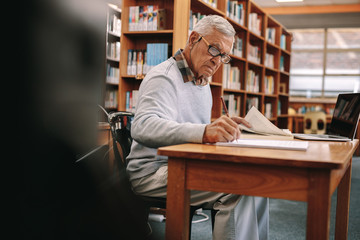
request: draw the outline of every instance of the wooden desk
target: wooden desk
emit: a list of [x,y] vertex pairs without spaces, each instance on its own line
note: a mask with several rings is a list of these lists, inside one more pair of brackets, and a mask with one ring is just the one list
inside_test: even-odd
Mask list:
[[348,219],[351,171],[352,156],[360,140],[356,140],[352,142],[310,142],[308,151],[299,151],[264,149],[225,147],[202,144],[185,144],[158,148],[158,154],[168,156],[167,218],[166,223],[166,239],[172,240],[181,239],[188,239],[189,213],[189,197],[190,189],[275,198],[308,202],[307,219],[307,239],[321,240],[322,239],[329,239],[331,195],[338,187],[335,239],[347,239]]

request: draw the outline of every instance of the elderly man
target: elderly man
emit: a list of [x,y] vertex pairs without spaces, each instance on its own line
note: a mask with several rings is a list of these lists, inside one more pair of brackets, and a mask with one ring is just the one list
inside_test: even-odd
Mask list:
[[[208,80],[223,63],[228,63],[231,59],[229,55],[233,46],[235,31],[231,24],[220,16],[212,15],[205,17],[198,22],[191,33],[184,49],[179,49],[175,55],[152,69],[146,76],[140,86],[137,107],[131,131],[134,140],[128,158],[129,163],[127,169],[134,191],[140,195],[166,198],[167,180],[167,157],[157,155],[157,148],[163,146],[190,142],[195,143],[209,143],[229,141],[239,138],[240,134],[238,123],[249,125],[243,118],[222,116],[211,123],[212,96]],[[205,204],[207,208],[218,210],[215,219],[213,239],[222,240],[226,239],[249,240],[268,239],[269,199],[255,197],[221,193],[198,191],[192,190],[190,199],[191,205],[198,205]]]

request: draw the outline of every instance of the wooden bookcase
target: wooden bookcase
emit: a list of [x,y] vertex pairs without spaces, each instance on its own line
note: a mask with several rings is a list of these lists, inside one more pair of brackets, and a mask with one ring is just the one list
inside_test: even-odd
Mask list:
[[119,86],[120,76],[120,49],[121,27],[121,9],[114,5],[108,4],[107,8],[107,12],[106,45],[106,56],[105,71],[106,73],[105,78],[104,107],[109,111],[117,110],[119,107],[118,103],[119,101],[118,97],[120,90]]
[[[203,15],[216,14],[224,17],[233,25],[236,31],[236,36],[241,39],[240,43],[242,51],[240,54],[231,54],[232,60],[229,67],[236,67],[239,71],[239,77],[240,87],[235,89],[226,87],[224,83],[225,66],[220,67],[214,75],[210,84],[213,97],[212,120],[219,117],[224,113],[219,97],[231,94],[237,101],[237,114],[243,117],[246,115],[251,100],[258,102],[258,109],[275,124],[282,128],[287,128],[289,100],[289,79],[291,48],[291,34],[279,23],[265,12],[251,0],[240,0],[236,3],[242,5],[244,19],[241,24],[227,13],[229,0],[217,0],[217,7],[203,0],[162,0],[158,1],[132,0],[123,0],[122,11],[121,57],[119,91],[119,103],[118,110],[126,111],[126,92],[139,88],[141,80],[132,75],[127,75],[127,57],[129,49],[144,49],[147,43],[167,43],[171,46],[169,56],[173,55],[178,49],[185,46],[189,34],[190,14],[198,13]],[[129,31],[129,6],[141,6],[143,5],[159,5],[159,9],[166,9],[166,25],[164,30],[148,31]],[[257,87],[254,89],[247,84],[248,75],[254,74],[258,79]],[[268,91],[268,79],[272,79],[273,91]],[[272,40],[267,39],[268,29],[272,29]],[[257,52],[257,56],[253,58],[253,52]],[[266,59],[273,59],[271,62]]]

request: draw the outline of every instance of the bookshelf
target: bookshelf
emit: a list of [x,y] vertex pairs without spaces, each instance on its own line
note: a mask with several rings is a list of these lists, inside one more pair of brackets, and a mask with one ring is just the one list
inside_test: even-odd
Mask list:
[[[260,7],[250,0],[231,1],[227,0],[168,0],[156,1],[134,0],[123,0],[121,54],[121,59],[128,59],[128,49],[146,49],[147,43],[168,43],[168,56],[172,56],[177,49],[184,47],[193,22],[202,15],[216,14],[224,17],[231,23],[236,31],[236,40],[234,50],[231,54],[232,60],[229,64],[225,64],[214,74],[210,83],[213,98],[212,119],[220,117],[223,113],[222,105],[218,98],[223,95],[231,105],[233,114],[244,117],[251,105],[257,104],[257,108],[275,124],[282,128],[287,128],[289,100],[289,78],[291,51],[291,35],[283,26],[270,16],[265,13]],[[130,6],[158,5],[158,9],[164,9],[166,21],[163,29],[144,31],[135,30],[129,31]],[[126,94],[139,88],[143,75],[127,74],[128,61],[121,61],[120,65],[119,100],[118,110],[128,110],[126,103]]]
[[106,45],[106,67],[105,65],[106,74],[105,81],[104,106],[107,110],[112,111],[118,109],[118,98],[120,90],[119,86],[120,70],[120,51],[121,43],[120,45],[121,33],[121,10],[118,6],[111,4],[107,4],[107,12]]

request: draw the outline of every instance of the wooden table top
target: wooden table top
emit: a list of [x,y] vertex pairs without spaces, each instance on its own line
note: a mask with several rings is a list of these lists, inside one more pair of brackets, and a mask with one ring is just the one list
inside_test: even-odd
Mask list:
[[264,149],[254,148],[218,146],[209,144],[192,144],[192,143],[161,147],[158,150],[158,154],[172,157],[188,159],[208,160],[209,161],[220,160],[226,162],[246,163],[253,164],[271,165],[286,166],[316,168],[341,169],[347,165],[360,141],[356,139],[350,142],[333,142],[309,141],[309,146],[307,151],[281,150],[277,149]]

